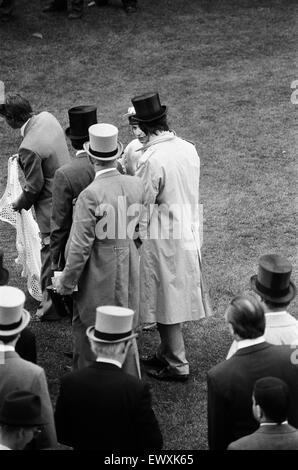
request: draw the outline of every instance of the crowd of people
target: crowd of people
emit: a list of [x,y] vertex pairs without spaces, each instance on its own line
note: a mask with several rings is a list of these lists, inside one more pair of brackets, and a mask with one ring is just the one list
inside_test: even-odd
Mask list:
[[[15,211],[34,209],[41,237],[41,285],[43,296],[37,315],[41,322],[60,321],[64,307],[72,315],[72,372],[62,378],[54,413],[50,400],[45,373],[36,363],[35,337],[28,327],[31,315],[24,309],[25,295],[15,287],[7,286],[8,276],[1,259],[0,288],[0,337],[2,358],[0,380],[0,444],[8,449],[35,448],[56,448],[58,442],[75,449],[156,451],[162,448],[163,442],[160,426],[151,405],[151,393],[141,377],[140,360],[149,376],[158,381],[187,383],[190,373],[183,337],[183,323],[205,318],[206,310],[202,299],[199,200],[200,159],[194,145],[178,136],[168,126],[166,105],[162,105],[157,92],[134,96],[126,117],[135,139],[124,148],[119,138],[118,128],[112,123],[98,123],[96,106],[77,106],[68,110],[69,126],[64,132],[56,117],[45,111],[34,115],[30,102],[19,95],[8,95],[0,111],[9,126],[20,130],[22,139],[18,152],[18,162],[24,173],[25,183],[22,193],[12,205]],[[295,397],[298,392],[298,362],[292,345],[298,344],[298,321],[285,310],[296,295],[296,288],[291,279],[292,267],[288,260],[277,254],[266,254],[259,259],[258,273],[251,278],[252,295],[234,297],[224,315],[233,339],[228,357],[208,371],[208,436],[210,449],[298,449],[298,416]],[[158,348],[149,357],[139,356],[136,336],[142,325],[156,322],[160,340]],[[66,137],[76,151],[76,157],[70,158]],[[20,396],[12,395],[18,389]],[[19,412],[21,401],[23,414]]]

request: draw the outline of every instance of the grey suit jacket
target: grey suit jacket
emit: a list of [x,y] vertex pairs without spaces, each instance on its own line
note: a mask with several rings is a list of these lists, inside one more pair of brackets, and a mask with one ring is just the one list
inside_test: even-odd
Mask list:
[[73,207],[77,198],[83,189],[84,189],[93,181],[95,174],[94,168],[89,161],[85,152],[77,156],[70,162],[60,167],[56,172],[54,177],[53,190],[51,225],[50,246],[51,250],[52,266],[55,270],[58,266],[63,269],[65,264],[64,253],[66,245],[71,229],[73,214]]
[[75,210],[75,215],[71,230],[70,240],[66,263],[61,280],[64,286],[73,289],[78,283],[78,291],[76,295],[76,301],[81,321],[87,326],[92,325],[95,319],[96,307],[100,305],[117,305],[131,308],[136,312],[138,311],[139,293],[139,256],[133,239],[144,197],[144,185],[139,177],[122,175],[115,169],[109,172],[101,174],[79,195]]
[[2,403],[6,394],[16,390],[26,390],[39,395],[41,399],[42,407],[42,417],[47,424],[42,427],[42,431],[36,443],[38,449],[53,448],[57,447],[57,441],[52,406],[48,390],[47,383],[44,371],[41,367],[28,361],[23,360],[16,352],[12,351],[1,353],[0,362],[0,403]]
[[26,125],[24,138],[19,148],[19,163],[24,173],[26,181],[25,186],[22,193],[15,203],[18,210],[24,209],[29,210],[33,204],[36,215],[37,222],[41,233],[50,233],[50,220],[52,205],[52,188],[55,171],[62,165],[70,161],[70,158],[63,130],[56,118],[48,112],[44,112],[33,116]]
[[287,424],[262,426],[255,432],[238,440],[233,442],[228,446],[228,450],[298,450],[298,430],[295,428]]

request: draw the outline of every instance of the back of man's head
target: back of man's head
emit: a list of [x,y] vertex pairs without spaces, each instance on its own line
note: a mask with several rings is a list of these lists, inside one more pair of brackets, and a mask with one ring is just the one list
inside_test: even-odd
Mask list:
[[8,123],[11,127],[16,128],[20,127],[33,115],[33,111],[29,101],[18,94],[13,95],[7,95],[5,102],[4,109],[3,113]]
[[265,377],[257,380],[254,385],[253,396],[255,401],[255,405],[257,405],[262,409],[263,421],[269,420],[279,424],[286,420],[288,411],[289,401],[288,385],[282,380],[275,377]]
[[117,360],[121,355],[123,352],[125,348],[125,342],[112,343],[106,342],[101,342],[90,340],[91,349],[97,357],[101,357],[106,358]]
[[256,298],[246,295],[248,296],[237,296],[232,299],[226,311],[226,321],[232,325],[234,335],[237,335],[241,339],[252,339],[257,338],[263,335],[265,330],[265,318],[264,309],[261,303]]

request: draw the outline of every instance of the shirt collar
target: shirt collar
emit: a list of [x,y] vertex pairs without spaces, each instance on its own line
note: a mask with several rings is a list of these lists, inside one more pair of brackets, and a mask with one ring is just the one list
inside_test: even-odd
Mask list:
[[82,154],[85,154],[86,153],[85,150],[81,149],[83,150],[78,150],[76,153],[76,157],[77,157]]
[[96,178],[100,175],[105,173],[108,172],[116,170],[116,168],[114,167],[112,168],[111,168],[100,170],[96,172],[95,177]]
[[251,346],[259,344],[266,341],[264,336],[260,336],[260,337],[252,339],[247,339],[241,340],[237,342],[237,350]]
[[15,351],[15,347],[11,345],[0,344],[0,351],[2,352]]
[[265,316],[270,316],[274,315],[273,316],[278,314],[283,315],[289,313],[286,311],[277,311],[275,312],[267,312],[266,311]]
[[31,116],[23,125],[20,130],[22,138],[23,136],[24,138],[25,133],[25,129],[27,125],[31,118]]
[[107,363],[109,363],[115,365],[120,368],[122,368],[122,364],[118,361],[113,359],[108,358],[104,358],[99,356],[98,358],[97,356],[96,362]]
[[281,423],[267,422],[260,423],[260,427],[263,426],[274,426],[288,424],[288,421],[286,420]]

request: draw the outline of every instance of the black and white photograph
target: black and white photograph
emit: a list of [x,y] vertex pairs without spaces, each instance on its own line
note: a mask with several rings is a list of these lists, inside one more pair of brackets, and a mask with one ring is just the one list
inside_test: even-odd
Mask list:
[[0,450],[98,451],[103,465],[197,465],[221,450],[231,459],[233,450],[298,451],[298,228],[298,2],[289,0],[0,0]]

